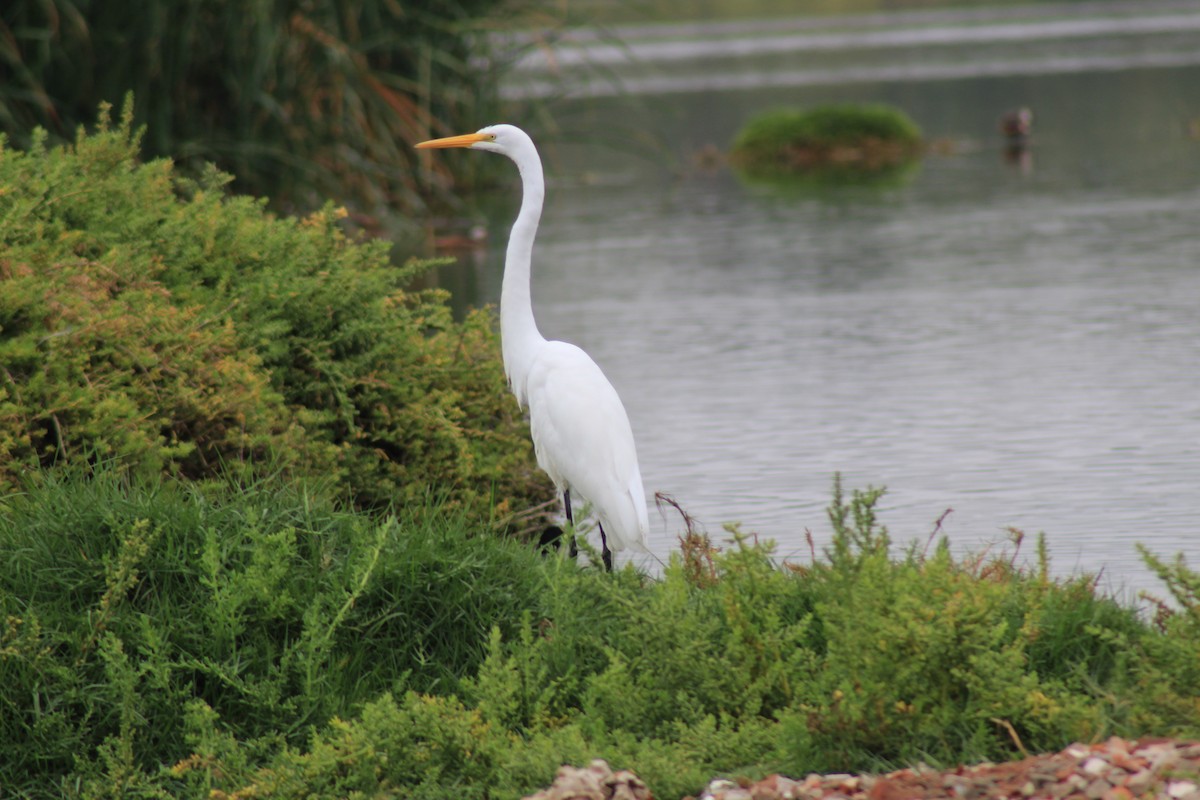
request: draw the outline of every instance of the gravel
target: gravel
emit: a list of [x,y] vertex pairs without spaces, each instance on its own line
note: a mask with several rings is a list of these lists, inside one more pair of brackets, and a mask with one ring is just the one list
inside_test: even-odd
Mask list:
[[[1129,800],[1149,797],[1158,800],[1200,800],[1200,743],[1157,738],[1130,740],[1114,737],[1097,744],[1074,744],[1060,752],[999,764],[986,763],[941,770],[922,765],[882,775],[811,774],[799,780],[776,774],[755,782],[717,779],[710,782],[698,800],[916,800],[924,798],[955,800],[1007,798],[1014,800]],[[654,800],[650,790],[632,771],[613,771],[606,762],[598,759],[585,768],[562,766],[553,785],[525,800]]]

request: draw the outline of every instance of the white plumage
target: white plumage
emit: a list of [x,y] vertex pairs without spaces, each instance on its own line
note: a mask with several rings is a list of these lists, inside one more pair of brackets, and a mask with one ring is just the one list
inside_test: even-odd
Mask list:
[[532,248],[544,200],[544,182],[540,158],[530,137],[512,125],[494,125],[472,134],[433,140],[416,145],[423,148],[466,147],[499,153],[513,160],[521,174],[523,189],[522,204],[511,232],[507,250],[500,306],[502,348],[506,373],[519,405],[529,410],[531,431],[539,464],[553,480],[570,513],[570,496],[590,501],[599,519],[606,564],[611,563],[608,551],[628,548],[645,552],[649,524],[644,491],[630,422],[616,391],[595,362],[580,347],[560,341],[548,341],[539,333],[532,311],[530,289]]

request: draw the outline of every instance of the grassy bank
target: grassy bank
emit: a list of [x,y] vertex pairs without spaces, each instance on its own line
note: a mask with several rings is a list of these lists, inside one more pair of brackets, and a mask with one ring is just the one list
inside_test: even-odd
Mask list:
[[810,563],[782,564],[743,537],[716,554],[694,539],[656,580],[628,569],[609,576],[486,534],[463,516],[424,507],[381,516],[341,510],[319,491],[281,482],[139,483],[110,470],[95,476],[51,476],[0,502],[0,606],[7,622],[0,647],[0,786],[19,797],[346,797],[518,797],[548,783],[559,764],[601,757],[643,775],[659,798],[695,793],[711,776],[875,769],[920,760],[932,763],[1003,759],[1110,735],[1196,735],[1200,655],[1195,573],[1160,563],[1183,608],[1150,621],[1094,591],[1089,579],[1054,580],[1045,564],[1020,570],[1012,552],[956,560],[945,546],[896,548],[874,517],[875,492],[835,497],[831,506],[832,546]]

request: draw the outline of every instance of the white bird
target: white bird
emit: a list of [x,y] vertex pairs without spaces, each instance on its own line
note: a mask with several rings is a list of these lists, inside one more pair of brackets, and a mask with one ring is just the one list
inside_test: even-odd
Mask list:
[[565,342],[545,339],[537,328],[532,309],[530,280],[532,249],[543,206],[545,190],[541,160],[532,139],[516,126],[501,124],[481,128],[478,132],[420,142],[416,148],[467,148],[503,154],[516,163],[523,185],[522,203],[510,234],[501,291],[500,322],[503,361],[508,381],[520,407],[528,409],[537,461],[563,496],[567,521],[573,524],[571,501],[572,493],[590,501],[599,519],[603,558],[606,569],[612,570],[611,552],[628,548],[647,553],[646,539],[649,526],[645,495],[630,423],[616,391],[595,362],[581,348]]

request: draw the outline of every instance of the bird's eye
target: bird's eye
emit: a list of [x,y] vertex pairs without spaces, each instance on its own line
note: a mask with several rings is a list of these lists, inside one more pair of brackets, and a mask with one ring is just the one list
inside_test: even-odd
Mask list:
[[488,134],[488,139],[492,141],[495,141],[497,137],[496,134],[492,133],[493,134]]

